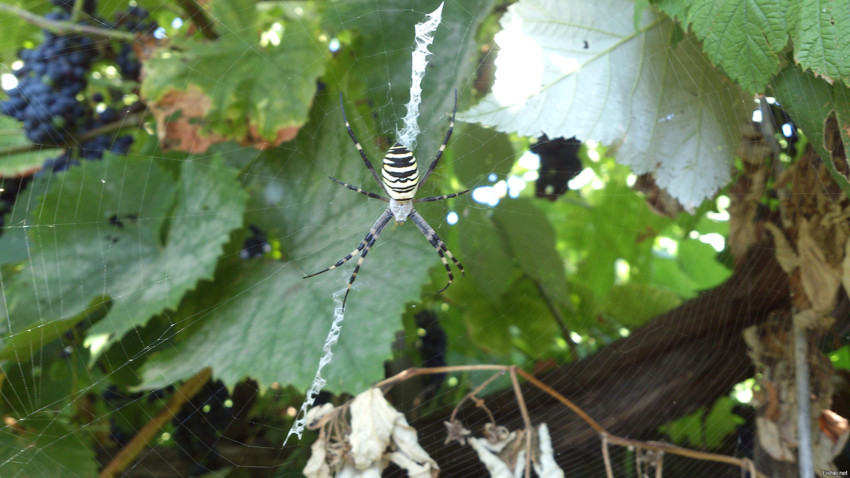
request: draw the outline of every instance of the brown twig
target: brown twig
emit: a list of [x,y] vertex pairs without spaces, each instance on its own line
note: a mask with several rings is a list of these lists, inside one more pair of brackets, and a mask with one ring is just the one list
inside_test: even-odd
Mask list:
[[451,366],[424,368],[410,368],[405,370],[374,385],[374,387],[379,387],[383,389],[384,387],[398,383],[420,375],[439,374],[457,372],[484,371],[500,371],[505,372],[509,370],[510,366],[498,365],[471,365],[467,366]]
[[14,5],[0,3],[0,11],[4,11],[15,15],[26,22],[57,34],[78,33],[84,34],[92,36],[96,36],[129,42],[133,42],[136,38],[134,34],[114,30],[79,24],[69,21],[62,21],[50,20]]
[[602,426],[588,415],[579,407],[556,391],[545,384],[530,374],[521,369],[517,369],[517,373],[527,380],[535,386],[548,394],[569,408],[598,433],[607,433]]
[[[641,450],[652,450],[663,453],[669,453],[704,461],[711,461],[729,464],[749,471],[752,476],[759,478],[767,478],[767,476],[757,470],[752,460],[693,450],[662,442],[633,440],[609,434],[602,426],[575,404],[527,372],[515,366],[484,365],[454,366],[428,368],[410,368],[377,384],[376,387],[383,387],[421,375],[466,371],[479,371],[488,370],[507,371],[511,372],[512,384],[527,431],[532,427],[524,399],[519,390],[519,384],[516,375],[521,376],[531,384],[554,398],[569,408],[600,435],[602,443],[602,452],[607,478],[613,478],[613,473],[608,446],[610,444],[635,448]],[[466,397],[471,397],[500,375],[494,375]],[[527,455],[530,455],[530,446],[527,442]],[[660,460],[657,466],[656,475],[661,467]],[[453,421],[459,406],[452,413]],[[525,471],[529,470],[528,457]]]
[[0,148],[0,158],[16,154],[52,148],[69,148],[74,147],[94,137],[120,130],[126,128],[136,128],[142,125],[149,115],[142,113],[128,115],[118,120],[87,132],[79,136],[71,138],[64,144],[57,144],[51,145],[30,143]]
[[103,470],[100,474],[99,478],[110,478],[118,475],[131,464],[139,454],[162,428],[166,424],[177,414],[184,404],[190,400],[203,386],[211,376],[211,368],[205,368],[185,382],[181,387],[171,398],[159,414],[146,424],[134,437]]
[[531,445],[531,439],[534,431],[522,393],[517,378],[517,373],[518,367],[512,366],[510,369],[510,374],[515,396],[516,397],[526,431],[525,477],[530,478],[531,466],[531,456],[532,452]]
[[751,460],[724,455],[694,450],[689,449],[666,443],[654,441],[644,441],[625,438],[605,433],[601,437],[610,443],[622,446],[633,447],[639,449],[652,450],[674,454],[704,461],[713,461],[733,465],[750,470],[753,475],[759,478],[767,478],[767,476],[756,470]]
[[602,451],[603,459],[606,471],[606,478],[613,478],[613,472],[609,452],[607,436],[608,436],[606,432],[601,435]]
[[477,399],[476,395],[493,381],[498,378],[504,375],[504,371],[500,371],[486,380],[480,385],[463,397],[455,407],[450,417],[450,422],[454,423],[457,414],[466,399],[470,399],[476,402],[476,407],[484,409],[490,420],[491,424],[496,425],[495,419],[490,410],[484,404],[483,400]]
[[662,478],[663,474],[663,464],[664,452],[660,451],[657,456],[656,459],[656,478]]

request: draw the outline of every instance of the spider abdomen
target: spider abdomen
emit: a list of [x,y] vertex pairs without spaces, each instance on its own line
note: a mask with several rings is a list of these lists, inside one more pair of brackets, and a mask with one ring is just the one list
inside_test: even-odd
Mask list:
[[417,191],[419,183],[419,177],[417,163],[413,153],[400,143],[396,143],[387,153],[384,158],[382,168],[382,182],[390,198],[400,201],[404,201],[413,199]]

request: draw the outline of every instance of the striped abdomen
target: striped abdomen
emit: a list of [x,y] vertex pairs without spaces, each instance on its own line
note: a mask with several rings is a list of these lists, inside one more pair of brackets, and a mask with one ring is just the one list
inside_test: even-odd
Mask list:
[[400,143],[396,143],[387,153],[384,158],[382,168],[382,180],[388,194],[393,199],[399,201],[412,200],[418,188],[419,178],[417,163],[413,153]]

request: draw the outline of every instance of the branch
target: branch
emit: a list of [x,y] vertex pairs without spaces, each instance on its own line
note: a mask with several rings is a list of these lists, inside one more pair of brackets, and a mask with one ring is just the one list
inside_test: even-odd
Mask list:
[[70,138],[65,143],[52,145],[31,143],[0,148],[0,158],[26,152],[38,151],[49,148],[70,148],[75,147],[84,142],[95,137],[130,127],[137,128],[148,118],[148,114],[144,113],[139,113],[126,116],[116,121],[86,132],[82,135]]
[[100,478],[109,478],[119,475],[144,450],[147,445],[162,428],[166,424],[179,412],[183,405],[193,397],[211,377],[211,368],[205,368],[185,382],[181,388],[170,399],[162,411],[142,428],[139,432],[103,470],[100,474]]
[[14,14],[28,23],[39,27],[57,34],[78,33],[124,41],[127,42],[133,42],[137,39],[134,34],[114,30],[79,24],[68,21],[60,21],[50,20],[19,7],[3,3],[0,3],[0,11],[4,11]]

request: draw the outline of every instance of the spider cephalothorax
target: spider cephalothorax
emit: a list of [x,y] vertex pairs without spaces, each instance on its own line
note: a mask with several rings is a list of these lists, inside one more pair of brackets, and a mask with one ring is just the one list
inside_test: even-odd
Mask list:
[[332,180],[357,192],[389,203],[388,207],[378,219],[358,246],[350,253],[328,268],[305,277],[309,278],[343,265],[356,255],[361,254],[350,278],[343,302],[343,308],[359,270],[369,251],[383,229],[393,217],[400,224],[410,218],[438,253],[447,272],[448,282],[441,292],[453,282],[454,276],[448,263],[447,256],[464,275],[463,266],[452,254],[434,230],[414,208],[413,203],[436,201],[455,197],[468,192],[467,190],[452,194],[415,199],[416,192],[434,170],[440,159],[452,134],[457,104],[457,92],[455,91],[454,106],[450,124],[444,140],[429,167],[420,179],[416,158],[406,146],[398,142],[393,145],[383,158],[381,177],[376,172],[350,126],[345,113],[341,94],[340,103],[346,128],[367,168],[388,197],[366,191],[358,187],[340,181],[334,178]]

